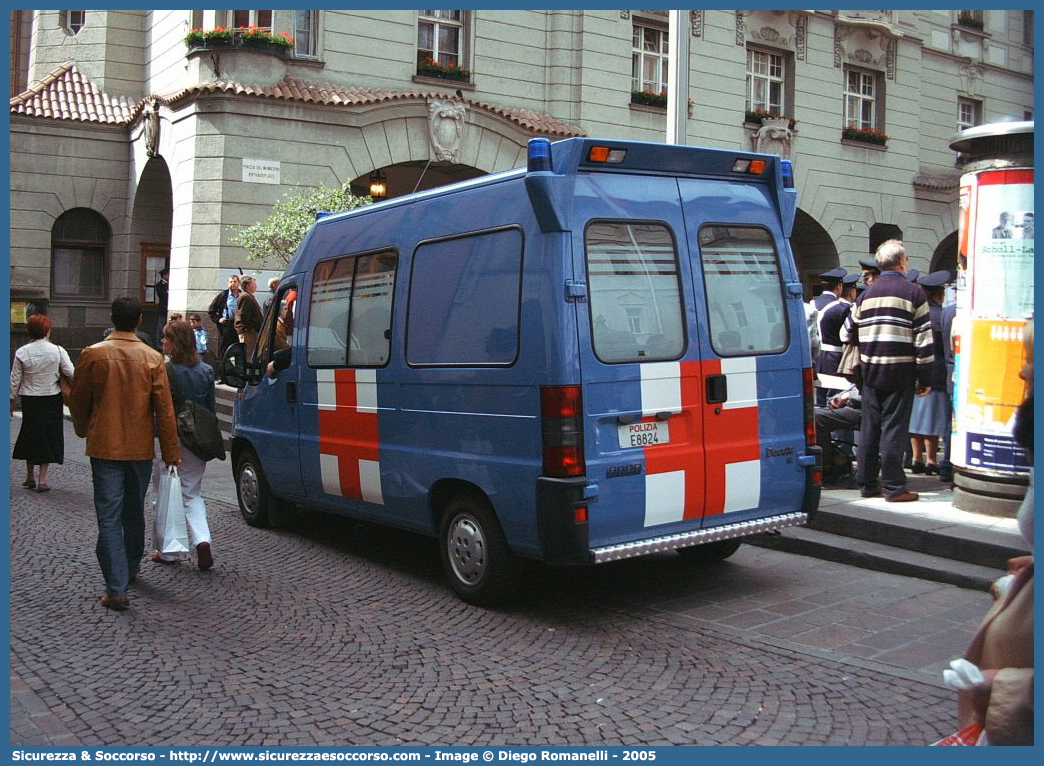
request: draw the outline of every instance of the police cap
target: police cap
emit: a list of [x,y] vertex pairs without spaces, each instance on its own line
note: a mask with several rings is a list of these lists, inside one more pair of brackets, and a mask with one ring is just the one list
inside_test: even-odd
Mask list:
[[858,259],[858,263],[863,270],[878,272],[879,270],[875,260],[871,259]]
[[838,267],[822,273],[819,275],[820,279],[826,282],[840,282],[847,274],[847,270],[843,268]]
[[949,283],[952,279],[949,271],[945,270],[939,270],[926,274],[922,274],[917,280],[918,284],[927,287],[940,287]]
[[915,269],[909,269],[906,274],[906,279],[910,282],[918,282],[921,272]]
[[846,287],[857,283],[861,277],[861,274],[855,273],[851,273],[853,274],[848,274],[842,278],[841,282]]

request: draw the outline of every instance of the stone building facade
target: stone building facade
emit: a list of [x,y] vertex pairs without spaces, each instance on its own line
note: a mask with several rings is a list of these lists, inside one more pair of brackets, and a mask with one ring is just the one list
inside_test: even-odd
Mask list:
[[[170,311],[203,310],[231,271],[258,269],[230,240],[236,229],[266,217],[274,203],[304,187],[347,183],[364,195],[374,174],[384,177],[389,197],[522,165],[528,138],[577,136],[663,141],[666,134],[665,88],[670,30],[666,11],[613,10],[389,11],[98,11],[11,11],[11,276],[13,345],[26,304],[51,314],[62,343],[75,350],[99,338],[115,295],[137,293],[149,305],[156,270],[170,264]],[[1033,11],[686,11],[676,33],[687,35],[689,88],[685,140],[689,144],[780,153],[794,160],[800,208],[792,247],[806,278],[838,265],[852,269],[884,239],[900,236],[919,270],[952,267],[956,257],[958,158],[947,146],[959,128],[986,122],[1033,119]],[[219,44],[186,45],[189,30],[255,26],[295,38],[290,50]]]

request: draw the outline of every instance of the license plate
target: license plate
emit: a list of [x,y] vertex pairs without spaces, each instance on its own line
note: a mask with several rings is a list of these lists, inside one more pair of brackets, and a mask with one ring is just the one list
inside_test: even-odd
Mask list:
[[663,421],[654,421],[652,422],[641,422],[621,425],[618,429],[620,448],[643,447],[669,443],[669,433],[668,424]]

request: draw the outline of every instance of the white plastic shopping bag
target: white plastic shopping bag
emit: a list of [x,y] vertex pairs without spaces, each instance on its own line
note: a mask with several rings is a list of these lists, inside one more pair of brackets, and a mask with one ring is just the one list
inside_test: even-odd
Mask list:
[[166,554],[188,553],[189,549],[187,527],[179,474],[176,466],[172,465],[161,475],[154,519],[153,544],[158,552]]

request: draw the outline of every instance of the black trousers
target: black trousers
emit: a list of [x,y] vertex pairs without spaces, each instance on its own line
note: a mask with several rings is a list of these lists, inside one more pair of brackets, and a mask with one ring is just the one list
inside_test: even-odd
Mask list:
[[814,407],[814,419],[817,437],[817,444],[823,449],[823,462],[824,470],[832,469],[838,462],[836,454],[836,450],[832,442],[832,435],[850,433],[860,429],[862,415],[861,410],[850,406],[835,409],[831,409],[827,407]]
[[885,497],[894,497],[906,492],[906,475],[902,465],[903,453],[909,442],[909,423],[914,395],[913,388],[887,391],[864,386],[862,390],[862,419],[857,456],[857,481],[863,493],[876,489],[880,480],[880,486]]

